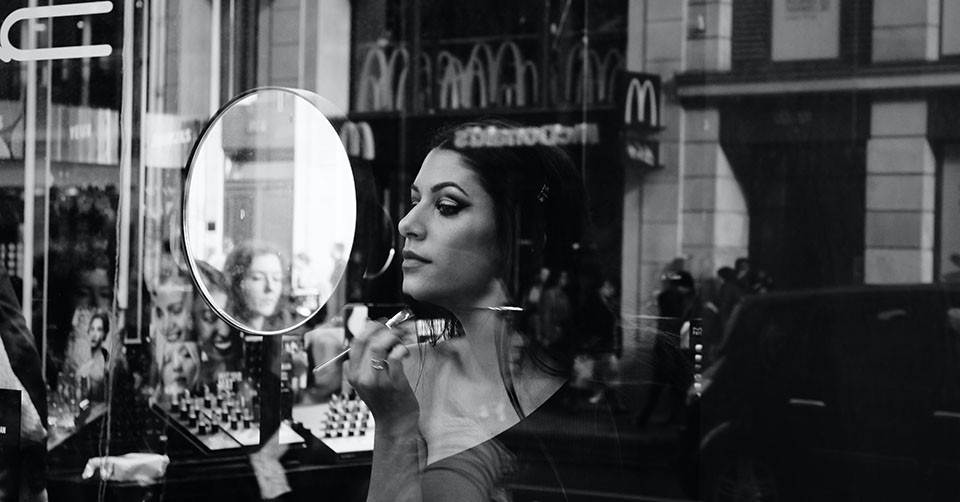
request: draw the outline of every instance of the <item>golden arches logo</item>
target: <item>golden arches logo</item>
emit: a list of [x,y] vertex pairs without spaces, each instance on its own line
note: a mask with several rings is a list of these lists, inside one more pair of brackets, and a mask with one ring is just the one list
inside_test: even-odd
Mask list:
[[641,84],[640,78],[634,77],[631,80],[627,88],[624,106],[624,124],[628,125],[633,124],[635,119],[638,123],[648,125],[652,127],[659,125],[659,103],[657,93],[653,81],[649,79],[644,79]]
[[369,160],[374,160],[375,156],[375,146],[373,133],[369,124],[363,121],[356,123],[348,120],[340,129],[339,134],[341,140],[349,156]]

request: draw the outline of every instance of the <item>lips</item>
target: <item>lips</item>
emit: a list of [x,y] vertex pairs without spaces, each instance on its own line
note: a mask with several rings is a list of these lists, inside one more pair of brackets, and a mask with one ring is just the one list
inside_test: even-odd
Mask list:
[[424,257],[412,251],[408,250],[404,250],[402,253],[403,261],[403,267],[414,267],[429,263],[431,263],[431,261]]
[[266,298],[256,301],[256,309],[260,312],[266,315],[271,315],[278,304],[279,298],[274,298]]
[[227,336],[223,337],[219,336],[215,336],[213,343],[214,347],[221,352],[226,352],[232,348],[233,341]]

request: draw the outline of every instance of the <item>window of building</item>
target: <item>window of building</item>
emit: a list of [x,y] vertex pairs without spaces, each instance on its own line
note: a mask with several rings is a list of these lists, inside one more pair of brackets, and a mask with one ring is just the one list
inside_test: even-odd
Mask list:
[[826,59],[833,59],[839,57],[840,49],[840,0],[774,0],[772,12],[772,61],[792,61]]
[[941,53],[945,56],[953,56],[960,55],[960,1],[956,0],[942,0],[941,9],[940,25],[941,43]]

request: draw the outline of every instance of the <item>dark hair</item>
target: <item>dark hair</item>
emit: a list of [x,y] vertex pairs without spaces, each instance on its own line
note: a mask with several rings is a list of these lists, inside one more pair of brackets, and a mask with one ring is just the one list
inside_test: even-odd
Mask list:
[[105,337],[110,330],[110,322],[108,314],[104,312],[95,312],[90,318],[88,324],[88,329],[92,324],[95,319],[100,319],[102,323]]
[[228,293],[230,289],[225,276],[223,272],[220,271],[205,261],[197,261],[197,268],[208,290],[212,292],[215,290],[223,291],[224,293]]
[[[533,276],[547,265],[558,276],[561,270],[572,270],[586,218],[586,207],[582,176],[566,152],[543,137],[533,145],[513,146],[471,146],[470,141],[464,141],[465,135],[479,133],[495,136],[526,128],[520,124],[506,120],[490,118],[448,126],[438,131],[429,149],[455,152],[477,176],[481,185],[493,199],[498,246],[500,253],[500,276],[507,288],[509,303],[519,306],[525,295],[521,288],[522,280]],[[533,336],[519,329],[527,323],[524,315],[514,318],[514,327],[524,336],[526,352],[541,369],[556,374],[566,374],[571,369],[577,343],[573,339],[562,340],[547,347]],[[451,314],[437,307],[413,301],[411,305],[419,316],[446,319],[446,328],[440,336],[459,336],[463,330]],[[571,331],[566,338],[571,338],[576,335]]]
[[227,310],[240,321],[248,321],[251,313],[244,300],[244,295],[241,286],[246,274],[255,258],[260,256],[271,255],[278,257],[283,271],[282,290],[274,315],[267,319],[264,325],[266,329],[270,322],[281,318],[286,307],[286,302],[289,292],[289,280],[287,263],[281,252],[273,245],[263,242],[248,241],[235,246],[225,260],[224,271],[227,286],[228,302]]
[[691,289],[695,288],[695,282],[691,274],[685,270],[681,270],[672,272],[665,275],[666,280],[672,285],[678,287],[685,287]]
[[728,266],[723,266],[718,269],[717,274],[720,278],[726,282],[735,282],[737,278],[736,271],[732,268]]

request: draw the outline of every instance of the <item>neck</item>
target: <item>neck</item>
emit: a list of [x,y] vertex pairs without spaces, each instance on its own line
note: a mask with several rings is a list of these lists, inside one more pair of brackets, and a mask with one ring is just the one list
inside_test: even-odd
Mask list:
[[497,344],[502,338],[511,336],[513,332],[508,313],[492,310],[491,307],[503,307],[507,301],[507,293],[499,281],[488,293],[473,303],[471,307],[450,309],[463,327],[465,340],[469,346],[469,355],[478,365],[483,374],[500,378],[497,351]]

